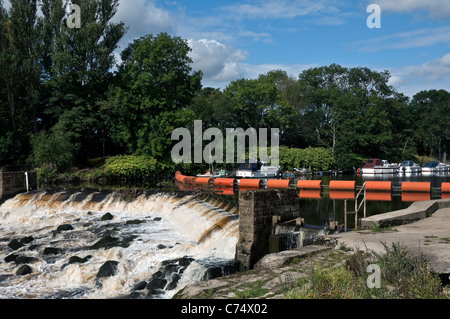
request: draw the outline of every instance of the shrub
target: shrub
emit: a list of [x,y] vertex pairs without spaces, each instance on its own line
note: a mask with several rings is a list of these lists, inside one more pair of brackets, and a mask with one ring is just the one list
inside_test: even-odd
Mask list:
[[53,167],[49,165],[43,165],[43,166],[36,168],[37,177],[37,181],[40,185],[47,186],[53,184],[57,177],[57,170]]
[[103,173],[106,177],[114,179],[143,179],[154,176],[158,175],[163,167],[158,164],[157,160],[152,157],[144,155],[139,156],[127,155],[117,156],[106,159],[105,163],[103,166]]

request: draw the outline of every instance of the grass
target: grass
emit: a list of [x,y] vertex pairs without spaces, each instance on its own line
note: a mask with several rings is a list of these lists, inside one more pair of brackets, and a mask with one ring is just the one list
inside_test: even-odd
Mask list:
[[[427,265],[420,256],[410,256],[403,245],[393,243],[391,247],[384,245],[384,253],[356,251],[349,256],[342,253],[345,263],[337,266],[324,266],[318,263],[312,266],[307,277],[300,279],[285,290],[284,298],[293,299],[445,299],[450,287],[442,287],[439,277],[431,272]],[[368,266],[378,264],[380,271],[379,275],[380,283],[380,288],[369,288],[368,282],[373,279],[372,272],[367,272]]]
[[259,281],[255,281],[257,282],[250,283],[245,285],[245,289],[243,290],[238,290],[234,291],[235,294],[238,299],[242,299],[257,298],[262,296],[268,293],[270,291],[267,289],[262,287],[264,283],[265,282]]

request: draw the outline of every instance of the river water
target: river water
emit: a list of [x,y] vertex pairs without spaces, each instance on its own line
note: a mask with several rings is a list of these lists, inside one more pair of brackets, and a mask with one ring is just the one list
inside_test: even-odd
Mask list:
[[[421,173],[417,174],[399,174],[391,175],[387,174],[379,175],[357,175],[313,176],[312,179],[321,179],[324,185],[328,185],[331,180],[337,180],[356,181],[357,189],[367,181],[392,181],[393,188],[392,192],[372,194],[374,197],[369,197],[366,206],[366,216],[370,216],[378,214],[406,208],[416,201],[435,199],[441,199],[440,189],[441,183],[450,181],[449,173],[444,173],[424,174]],[[325,189],[320,195],[320,197],[315,194],[317,198],[300,198],[300,215],[305,219],[305,223],[315,225],[324,226],[328,225],[332,221],[338,221],[341,225],[344,220],[344,200],[329,192]],[[402,182],[430,182],[432,190],[430,193],[413,193],[409,194],[401,192],[401,186]],[[348,211],[354,211],[354,205],[355,201],[348,199],[347,204]],[[349,215],[348,219],[349,227],[354,227],[354,215]],[[364,217],[362,209],[358,213],[358,218]],[[358,206],[361,201],[362,197],[359,199]]]
[[[131,199],[118,192],[89,192],[66,191],[62,192],[40,192],[20,194],[0,205],[0,298],[46,299],[61,298],[77,299],[130,298],[145,298],[168,299],[177,291],[188,284],[232,272],[236,245],[238,238],[238,223],[235,211],[213,198],[206,200],[193,195],[177,196],[165,193],[141,195]],[[112,273],[100,275],[100,268],[109,262],[113,269]],[[104,238],[114,239],[109,245],[99,248],[94,245]],[[31,273],[23,275],[15,274],[26,263],[31,269]],[[9,247],[14,240],[19,242],[28,239],[21,247]]]

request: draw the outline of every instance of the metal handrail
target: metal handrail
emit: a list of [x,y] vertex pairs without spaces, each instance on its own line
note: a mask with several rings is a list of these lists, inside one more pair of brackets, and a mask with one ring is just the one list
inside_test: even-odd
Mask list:
[[[347,199],[344,200],[344,231],[347,232],[347,214],[350,213],[354,213],[355,215],[355,229],[358,229],[358,212],[361,208],[362,205],[364,205],[364,219],[366,216],[366,181],[362,186],[357,194],[354,199],[355,201],[355,211],[353,212],[347,212]],[[361,194],[364,190],[364,195],[362,200],[358,206],[358,199]]]

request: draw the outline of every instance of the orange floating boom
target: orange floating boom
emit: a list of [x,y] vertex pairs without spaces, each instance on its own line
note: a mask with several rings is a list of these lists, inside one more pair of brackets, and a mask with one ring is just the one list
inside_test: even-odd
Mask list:
[[392,182],[388,181],[367,181],[366,184],[366,190],[369,191],[384,191],[391,192],[392,188]]
[[290,182],[290,180],[279,180],[271,179],[267,181],[267,187],[268,189],[281,188],[289,188]]
[[196,183],[199,185],[208,185],[212,184],[213,180],[213,178],[207,177],[197,177],[196,179]]
[[402,185],[402,191],[407,192],[431,192],[431,183],[429,182],[403,182]]
[[239,187],[242,188],[256,189],[260,189],[262,185],[262,181],[259,179],[240,179],[239,183]]
[[356,181],[340,181],[332,180],[334,181],[330,181],[329,186],[330,191],[333,190],[355,190],[356,186]]
[[235,187],[236,181],[235,179],[229,178],[216,178],[214,181],[214,185],[217,187],[225,187],[229,188],[231,187]]
[[297,183],[297,188],[304,189],[322,190],[322,180],[299,180]]
[[441,192],[444,193],[450,193],[450,183],[442,183],[441,186]]

